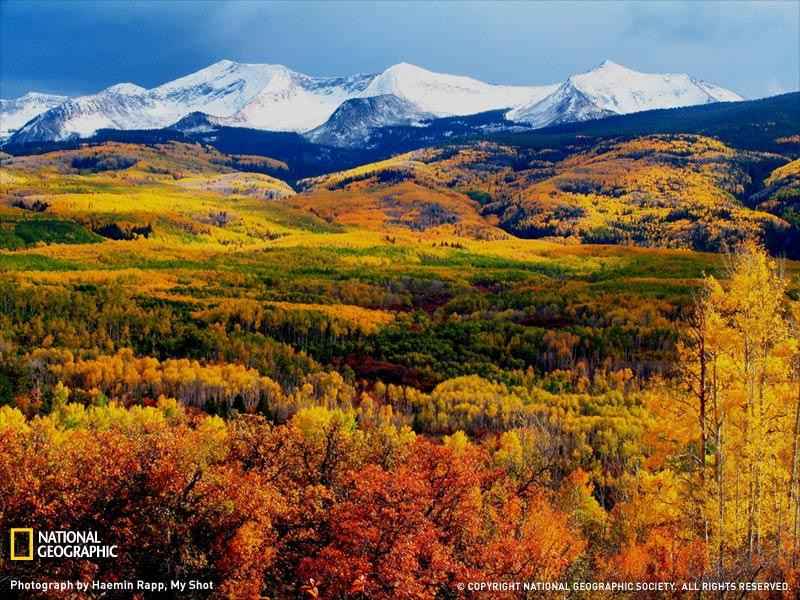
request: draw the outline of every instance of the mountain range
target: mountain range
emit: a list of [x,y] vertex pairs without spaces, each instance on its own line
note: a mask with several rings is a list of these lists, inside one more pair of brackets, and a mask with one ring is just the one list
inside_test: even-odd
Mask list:
[[344,77],[310,77],[280,65],[235,63],[225,59],[194,73],[148,90],[131,83],[119,83],[96,94],[76,98],[30,93],[16,100],[3,100],[0,109],[0,139],[16,144],[86,138],[103,129],[132,130],[165,128],[194,113],[202,113],[215,125],[302,134],[313,143],[343,147],[361,145],[377,128],[399,125],[423,125],[435,118],[471,115],[501,109],[509,123],[529,129],[648,110],[743,100],[737,93],[684,74],[647,74],[633,71],[607,60],[595,68],[559,84],[536,86],[494,85],[463,76],[435,73],[403,62],[376,74],[361,74]]
[[11,100],[0,99],[0,140],[6,139],[14,132],[36,116],[68,100],[68,96],[63,96],[30,92],[19,98]]

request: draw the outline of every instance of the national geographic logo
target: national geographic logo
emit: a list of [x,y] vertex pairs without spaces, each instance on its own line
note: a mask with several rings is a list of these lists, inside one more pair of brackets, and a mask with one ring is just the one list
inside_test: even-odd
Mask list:
[[105,544],[101,541],[98,533],[94,531],[40,530],[34,532],[34,528],[10,528],[9,558],[13,561],[29,561],[38,558],[60,558],[64,559],[81,558],[116,558],[118,554],[118,546]]
[[10,560],[15,561],[28,561],[33,560],[34,546],[34,534],[32,528],[11,528],[10,533]]

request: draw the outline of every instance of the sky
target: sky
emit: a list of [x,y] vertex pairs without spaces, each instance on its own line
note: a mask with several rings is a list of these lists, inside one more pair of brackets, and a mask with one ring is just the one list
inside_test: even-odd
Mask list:
[[121,81],[151,87],[190,73],[224,58],[240,62],[281,64],[308,75],[327,76],[378,72],[398,62],[409,62],[433,71],[464,75],[493,83],[536,85],[562,81],[572,74],[588,71],[606,58],[635,70],[654,73],[687,72],[709,82],[725,86],[751,99],[800,89],[800,0],[745,2],[403,2],[224,2],[44,1],[0,0],[0,98],[14,98],[31,91],[77,95],[94,93]]

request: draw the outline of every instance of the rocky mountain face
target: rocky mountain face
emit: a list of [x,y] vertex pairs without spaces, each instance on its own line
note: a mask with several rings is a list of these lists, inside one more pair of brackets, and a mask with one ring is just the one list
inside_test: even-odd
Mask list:
[[343,77],[310,77],[280,65],[239,63],[223,60],[192,74],[148,90],[129,83],[118,84],[92,95],[72,99],[31,93],[17,100],[2,100],[2,137],[15,144],[89,137],[99,129],[155,129],[167,127],[193,113],[204,113],[213,124],[270,131],[301,133],[315,143],[337,146],[357,146],[365,143],[375,129],[388,126],[413,124],[436,118],[471,115],[501,109],[506,110],[509,121],[532,128],[654,109],[741,100],[736,93],[683,74],[656,75],[639,73],[608,61],[587,73],[571,76],[565,83],[540,86],[494,85],[467,77],[436,73],[403,62],[376,74],[362,74]]
[[38,115],[66,101],[67,97],[63,96],[30,92],[19,98],[11,100],[0,99],[0,140],[5,139],[11,135],[19,128]]

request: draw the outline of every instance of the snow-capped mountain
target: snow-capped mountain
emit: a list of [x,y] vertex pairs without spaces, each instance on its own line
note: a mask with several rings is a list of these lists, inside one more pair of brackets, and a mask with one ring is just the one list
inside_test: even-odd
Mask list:
[[343,101],[363,90],[372,78],[366,75],[344,78],[311,78],[279,65],[259,64],[242,64],[223,60],[197,72],[148,90],[129,84],[116,85],[97,94],[68,100],[53,109],[41,113],[14,136],[15,143],[91,136],[98,129],[148,129],[167,127],[192,112],[202,112],[233,126],[282,131],[305,131],[323,123]]
[[727,89],[704,82],[686,74],[648,74],[636,72],[607,60],[589,72],[571,77],[545,98],[511,110],[508,115],[511,120],[527,123],[536,128],[555,124],[600,118],[616,114],[626,114],[647,110],[678,107],[718,102],[743,100],[741,96]]
[[324,124],[304,134],[306,138],[317,143],[336,146],[351,146],[364,143],[373,131],[381,127],[393,125],[406,125],[437,117],[465,116],[500,109],[505,109],[537,100],[551,92],[558,86],[506,86],[489,84],[467,77],[436,73],[405,63],[400,63],[371,78],[369,84],[358,96],[343,103]]
[[434,118],[434,114],[421,112],[417,105],[393,93],[364,98],[353,98],[342,103],[324,124],[308,132],[303,136],[311,141],[327,145],[344,147],[363,143],[375,128],[392,125],[407,125],[416,123],[425,118]]
[[[99,129],[148,129],[168,127],[191,113],[202,112],[216,125],[305,133],[309,139],[328,144],[358,144],[376,128],[388,125],[407,124],[433,117],[465,116],[492,110],[509,109],[508,119],[535,127],[644,110],[742,99],[731,91],[696,80],[688,75],[653,75],[638,73],[607,61],[589,73],[573,76],[561,85],[531,86],[492,85],[467,77],[436,73],[405,63],[397,64],[378,74],[343,77],[310,77],[280,65],[236,63],[225,59],[192,74],[148,90],[129,83],[115,85],[97,94],[72,99],[54,98],[49,103],[18,100],[3,101],[1,116],[5,132],[17,129],[8,143],[60,140],[90,136]],[[12,107],[28,105],[28,113]],[[350,102],[370,98],[370,102]]]
[[212,132],[217,129],[220,125],[223,125],[222,119],[208,115],[202,112],[196,111],[187,115],[168,127],[168,129],[185,133],[205,133]]
[[363,96],[394,95],[413,103],[420,110],[440,117],[468,115],[503,108],[509,108],[534,102],[543,98],[555,89],[558,85],[540,86],[509,86],[488,84],[468,77],[434,73],[407,63],[400,63],[389,68],[375,77],[365,90]]
[[[280,65],[244,64],[223,60],[197,72],[149,90],[128,84],[114,86],[97,94],[68,100],[56,108],[39,115],[14,136],[15,143],[85,137],[102,128],[123,129],[142,129],[166,127],[192,112],[201,112],[220,119],[220,124],[276,131],[307,132],[324,124],[340,105],[350,99],[392,95],[410,104],[404,104],[403,115],[410,116],[415,110],[418,118],[465,115],[493,109],[514,107],[542,98],[556,86],[504,86],[488,84],[466,77],[435,73],[404,63],[393,66],[378,74],[331,78],[306,76]],[[384,108],[381,113],[387,118],[385,125],[407,121],[393,116]]]
[[146,117],[147,109],[154,107],[154,103],[144,96],[144,89],[129,83],[122,83],[110,87],[95,95],[66,100],[54,107],[38,115],[18,130],[12,137],[20,142],[63,140],[72,136],[85,137],[102,128],[129,129],[131,124],[136,123],[141,128],[159,127],[157,120]]
[[225,121],[227,125],[275,131],[307,131],[325,122],[336,109],[345,101],[362,93],[374,76],[370,75],[358,75],[342,78],[313,78],[281,67],[261,90],[234,114]]
[[616,114],[612,111],[602,108],[595,104],[592,97],[578,89],[569,81],[568,81],[558,87],[554,92],[543,99],[525,106],[509,111],[507,116],[510,120],[521,123],[525,123],[535,128],[539,128],[568,122],[581,121],[602,118]]
[[0,99],[0,140],[5,139],[30,120],[40,114],[60,104],[69,98],[65,96],[53,95],[34,92],[30,92],[19,98],[11,100]]

